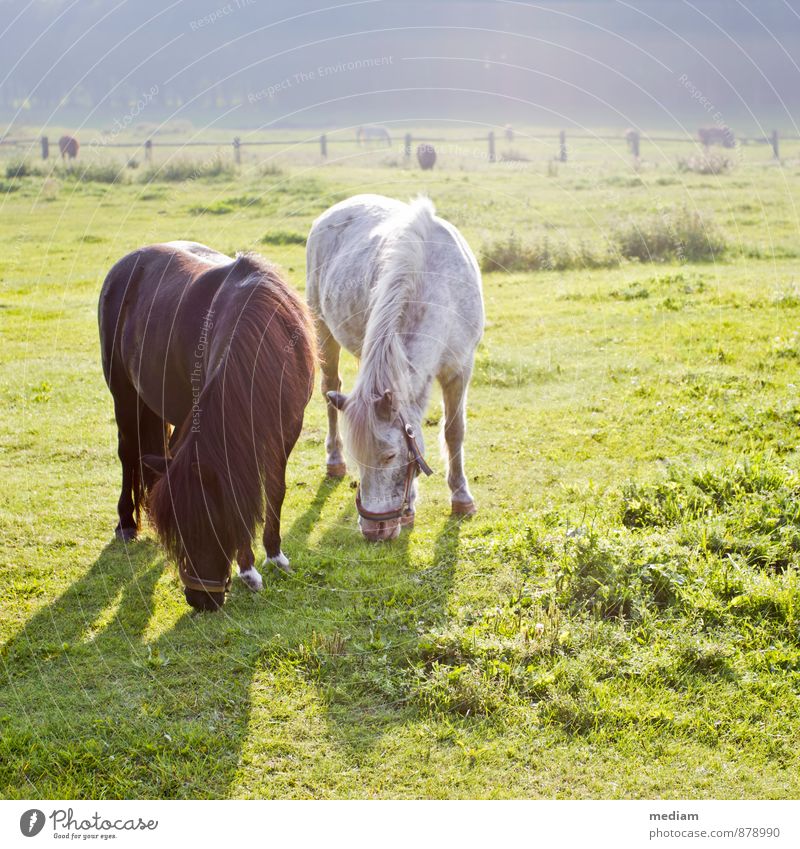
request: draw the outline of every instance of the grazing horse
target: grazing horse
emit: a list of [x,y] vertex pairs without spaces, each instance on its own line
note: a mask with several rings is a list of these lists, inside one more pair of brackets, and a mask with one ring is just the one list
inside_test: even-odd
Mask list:
[[717,145],[727,148],[731,148],[735,147],[735,137],[733,132],[728,126],[713,126],[711,127],[701,127],[698,131],[698,137],[701,143],[706,147]]
[[436,162],[437,156],[435,149],[430,143],[418,145],[416,153],[419,164],[422,170],[431,170],[434,166]]
[[78,156],[80,146],[77,139],[68,135],[64,135],[58,140],[59,148],[62,160],[67,158],[74,159]]
[[239,255],[233,259],[198,243],[173,242],[145,247],[128,254],[113,266],[103,284],[99,304],[99,323],[104,375],[114,400],[122,478],[117,536],[128,541],[136,536],[143,501],[164,546],[177,562],[187,602],[196,609],[213,610],[222,605],[230,583],[231,561],[236,555],[242,580],[255,592],[263,587],[250,544],[257,524],[266,514],[263,540],[268,560],[287,570],[289,563],[281,550],[280,521],[287,459],[301,431],[304,411],[313,390],[315,343],[307,308],[271,265],[255,254]]
[[[328,400],[327,468],[330,476],[343,476],[346,470],[338,428],[338,411],[343,412],[348,449],[360,468],[360,481],[356,501],[361,531],[371,541],[396,538],[402,525],[413,524],[419,470],[431,474],[424,458],[421,425],[434,377],[441,384],[444,404],[443,435],[449,462],[448,478],[453,514],[473,514],[476,508],[464,473],[463,452],[466,418],[466,398],[477,345],[483,333],[484,315],[480,272],[474,255],[455,226],[437,217],[431,201],[422,197],[408,204],[377,195],[360,195],[336,204],[315,221],[307,241],[307,297],[315,317],[322,364],[322,390]],[[360,370],[350,396],[342,394],[338,366],[341,346],[360,358]]]
[[391,137],[387,129],[383,127],[371,125],[360,126],[357,132],[357,140],[360,146],[369,141],[376,141],[385,142],[387,146],[391,147]]

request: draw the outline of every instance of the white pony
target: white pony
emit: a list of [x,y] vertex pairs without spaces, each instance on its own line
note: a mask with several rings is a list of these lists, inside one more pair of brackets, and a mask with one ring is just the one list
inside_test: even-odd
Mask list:
[[384,127],[372,125],[365,125],[358,128],[357,136],[358,145],[363,145],[367,142],[374,140],[386,143],[390,148],[391,144],[391,137],[388,130]]
[[[402,525],[413,524],[418,472],[431,473],[424,459],[421,425],[434,377],[442,386],[444,406],[443,436],[449,462],[448,476],[453,514],[473,514],[476,509],[464,472],[463,447],[466,419],[466,396],[474,362],[474,354],[485,324],[480,272],[474,255],[455,226],[437,217],[431,201],[420,197],[409,204],[377,195],[360,195],[334,205],[314,222],[307,243],[307,298],[315,317],[322,360],[322,390],[328,400],[327,470],[330,476],[344,476],[346,469],[338,427],[338,410],[344,413],[348,451],[360,468],[360,483],[356,500],[361,532],[372,541],[396,538]],[[342,395],[338,366],[341,346],[360,358],[360,369],[351,395]]]

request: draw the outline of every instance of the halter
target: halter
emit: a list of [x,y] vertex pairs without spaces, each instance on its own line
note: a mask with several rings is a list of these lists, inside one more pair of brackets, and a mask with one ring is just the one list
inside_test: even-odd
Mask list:
[[201,578],[195,574],[191,576],[182,562],[179,567],[179,576],[185,588],[213,594],[223,594],[227,593],[231,585],[230,573],[225,581]]
[[399,416],[409,453],[402,502],[399,508],[382,512],[374,512],[366,510],[363,506],[360,495],[361,489],[359,484],[356,495],[356,509],[361,518],[372,521],[386,521],[400,518],[406,514],[410,507],[409,500],[412,482],[417,475],[421,472],[428,476],[432,475],[433,471],[425,460],[416,442],[416,436],[412,426],[406,423],[401,414]]

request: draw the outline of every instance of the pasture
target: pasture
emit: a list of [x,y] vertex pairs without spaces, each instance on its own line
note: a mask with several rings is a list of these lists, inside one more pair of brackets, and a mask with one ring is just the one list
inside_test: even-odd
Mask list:
[[[490,164],[476,155],[442,153],[432,173],[405,165],[397,151],[351,151],[324,164],[311,155],[246,154],[242,165],[144,174],[102,150],[75,167],[20,176],[5,152],[0,173],[0,469],[0,796],[26,798],[323,797],[796,798],[800,792],[800,476],[800,334],[800,248],[796,202],[800,160],[773,164],[762,147],[732,152],[733,168],[717,176],[676,170],[678,150],[642,145],[643,166],[635,172],[623,146],[585,142],[566,164],[545,159]],[[304,288],[304,239],[314,218],[335,201],[366,190],[405,199],[424,190],[479,254],[502,245],[515,270],[484,273],[487,326],[468,402],[467,471],[480,513],[469,521],[452,520],[437,439],[440,411],[437,389],[424,427],[427,455],[437,474],[422,482],[415,529],[391,544],[369,545],[357,533],[352,475],[340,482],[325,479],[325,407],[318,391],[307,409],[304,432],[290,461],[282,534],[294,575],[265,571],[265,591],[253,596],[237,579],[221,614],[194,615],[150,530],[128,545],[113,539],[119,470],[111,399],[102,378],[96,322],[97,295],[108,268],[129,249],[156,241],[192,238],[223,251],[256,250],[279,264],[294,287]],[[682,240],[661,262],[616,257],[619,233],[664,224],[674,234],[696,210],[717,241],[712,257],[698,262]],[[356,363],[343,357],[345,388],[351,387]],[[103,167],[121,175],[121,182],[98,182]]]

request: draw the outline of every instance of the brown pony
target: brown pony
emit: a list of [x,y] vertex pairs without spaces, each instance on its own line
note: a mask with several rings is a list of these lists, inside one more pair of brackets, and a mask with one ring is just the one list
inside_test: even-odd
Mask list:
[[77,139],[68,135],[63,135],[59,140],[59,148],[62,159],[75,159],[78,155],[80,146]]
[[259,591],[264,584],[255,566],[251,543],[257,523],[266,515],[263,540],[268,560],[287,570],[288,561],[281,551],[280,515],[285,492],[285,464],[302,428],[304,410],[312,391],[315,356],[314,337],[305,305],[271,265],[257,255],[247,254],[231,258],[194,242],[174,242],[141,248],[120,259],[108,273],[99,298],[99,322],[104,374],[114,400],[122,475],[116,535],[125,540],[136,538],[143,501],[164,546],[177,562],[187,602],[196,609],[215,610],[222,604],[230,584],[231,561],[236,555],[241,576],[249,588]]

